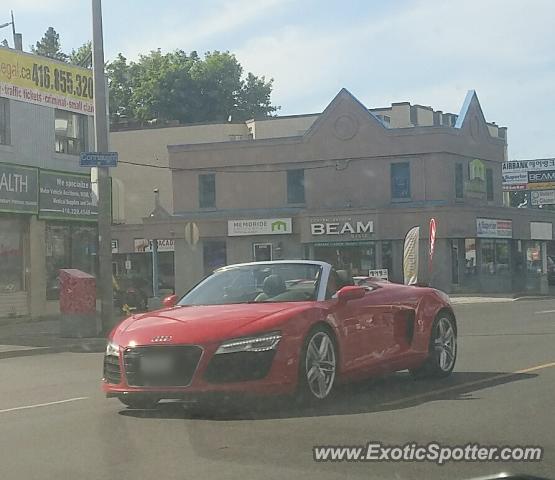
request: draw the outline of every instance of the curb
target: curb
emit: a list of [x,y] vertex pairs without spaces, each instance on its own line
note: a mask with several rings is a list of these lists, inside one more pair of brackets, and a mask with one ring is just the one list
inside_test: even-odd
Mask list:
[[101,353],[105,351],[106,339],[96,339],[89,344],[73,344],[54,346],[37,347],[33,346],[26,350],[10,350],[0,353],[0,359],[13,358],[19,357],[40,355],[58,353],[65,353],[69,352],[76,353]]

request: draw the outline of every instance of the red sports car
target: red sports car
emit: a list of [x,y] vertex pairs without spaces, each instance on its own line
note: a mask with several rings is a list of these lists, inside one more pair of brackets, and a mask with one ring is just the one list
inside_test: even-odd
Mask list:
[[208,393],[273,394],[296,394],[308,401],[321,401],[328,397],[337,383],[408,369],[415,375],[442,377],[449,375],[454,367],[457,351],[457,329],[455,317],[447,295],[435,289],[382,282],[367,282],[365,286],[355,286],[353,280],[327,263],[314,261],[274,261],[232,265],[221,268],[193,288],[180,301],[174,295],[164,300],[165,308],[158,311],[135,315],[121,322],[109,336],[104,363],[103,389],[108,397],[116,397],[132,408],[153,408],[159,400],[193,397]]

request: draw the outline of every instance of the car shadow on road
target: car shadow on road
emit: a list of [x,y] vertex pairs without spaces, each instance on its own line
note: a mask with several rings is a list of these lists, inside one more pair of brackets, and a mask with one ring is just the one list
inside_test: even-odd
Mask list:
[[222,398],[204,405],[203,401],[180,403],[181,402],[161,403],[156,410],[140,410],[126,409],[119,412],[121,415],[140,418],[213,420],[217,421],[260,420],[347,415],[389,411],[410,408],[433,401],[443,400],[470,401],[479,399],[478,392],[484,389],[533,378],[537,374],[492,372],[454,372],[450,377],[440,380],[414,380],[407,372],[400,372],[385,377],[347,385],[338,386],[332,398],[318,406],[299,406],[290,398],[276,398],[240,399]]

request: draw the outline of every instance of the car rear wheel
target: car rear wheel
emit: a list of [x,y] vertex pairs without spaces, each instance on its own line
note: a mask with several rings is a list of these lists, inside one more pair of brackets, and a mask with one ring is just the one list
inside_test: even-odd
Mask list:
[[301,357],[299,376],[299,400],[306,402],[320,402],[329,397],[333,389],[336,376],[337,362],[337,357],[335,341],[331,334],[326,328],[318,327],[310,332],[305,341]]
[[142,410],[150,409],[154,409],[158,406],[159,400],[158,398],[138,397],[120,396],[119,399],[123,404],[132,409],[144,409]]
[[448,313],[442,313],[435,319],[432,327],[430,339],[429,356],[425,363],[420,367],[410,371],[412,375],[418,378],[442,378],[450,375],[455,365],[457,353],[457,340],[456,325],[454,319]]

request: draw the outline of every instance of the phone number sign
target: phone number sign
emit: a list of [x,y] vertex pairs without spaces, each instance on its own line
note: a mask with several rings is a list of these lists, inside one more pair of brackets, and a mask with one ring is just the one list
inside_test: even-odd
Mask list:
[[16,100],[75,112],[88,115],[94,115],[93,75],[91,70],[63,63],[44,57],[4,48],[0,48],[0,96]]

